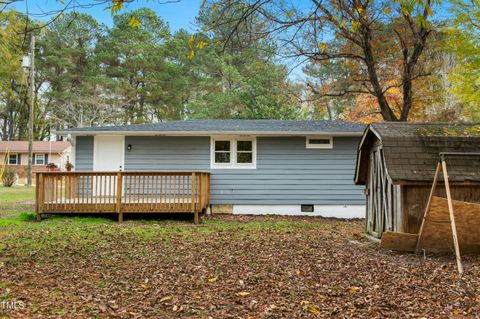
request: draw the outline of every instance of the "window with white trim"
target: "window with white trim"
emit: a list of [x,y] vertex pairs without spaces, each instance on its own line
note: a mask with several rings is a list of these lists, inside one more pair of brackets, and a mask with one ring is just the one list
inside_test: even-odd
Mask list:
[[20,164],[19,162],[19,158],[18,154],[9,154],[8,163],[10,165],[16,165]]
[[212,136],[211,143],[211,168],[248,168],[252,169],[256,168],[256,138],[235,137],[229,138],[224,137],[214,138]]
[[330,136],[307,136],[306,139],[306,148],[317,149],[332,149],[333,147],[333,138]]
[[45,154],[34,154],[34,165],[47,165],[45,157]]

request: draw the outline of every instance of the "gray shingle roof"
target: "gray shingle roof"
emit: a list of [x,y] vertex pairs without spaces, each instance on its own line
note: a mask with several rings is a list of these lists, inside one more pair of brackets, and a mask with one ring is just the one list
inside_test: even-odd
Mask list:
[[[386,123],[373,123],[366,131],[362,140],[361,148],[362,152],[357,167],[356,182],[365,181],[368,164],[368,155],[371,144],[375,138],[380,139],[383,149],[386,167],[389,175],[394,182],[410,181],[415,182],[432,182],[440,152],[457,152],[480,153],[480,124],[474,123],[453,124],[449,123],[399,123],[390,122]],[[480,156],[447,156],[446,160],[449,173],[449,179],[453,181],[471,181],[480,182]]]
[[320,121],[315,120],[307,121],[285,120],[187,120],[183,121],[169,121],[152,124],[148,124],[117,126],[89,127],[75,128],[58,131],[59,134],[66,134],[70,133],[74,134],[87,133],[112,132],[184,132],[182,133],[194,132],[213,133],[211,132],[240,133],[250,132],[269,133],[287,133],[291,132],[302,133],[352,133],[352,135],[357,135],[363,132],[365,126],[359,123],[332,121]]

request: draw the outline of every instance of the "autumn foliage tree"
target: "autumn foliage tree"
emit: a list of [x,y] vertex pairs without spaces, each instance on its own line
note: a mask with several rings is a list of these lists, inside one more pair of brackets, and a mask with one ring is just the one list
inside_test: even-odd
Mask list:
[[466,1],[458,0],[453,1],[455,17],[449,29],[449,41],[448,46],[456,58],[456,62],[455,69],[450,76],[452,83],[451,90],[463,105],[466,113],[468,117],[476,121],[480,120],[480,0],[470,0]]
[[[378,105],[378,111],[384,120],[393,121],[407,121],[412,108],[414,97],[414,82],[429,72],[418,66],[432,29],[428,20],[433,13],[433,0],[397,0],[393,1],[371,0],[313,0],[302,2],[280,2],[272,0],[212,0],[205,5],[222,12],[223,19],[216,22],[219,26],[236,21],[231,30],[229,39],[233,39],[237,31],[255,13],[259,13],[264,25],[261,31],[253,31],[255,36],[275,35],[278,41],[284,45],[286,57],[300,57],[312,62],[339,61],[349,64],[349,78],[354,80],[355,85],[332,86],[328,92],[321,92],[322,96],[337,97],[352,94],[368,94],[374,97]],[[401,90],[401,102],[393,104],[388,99],[389,92],[397,88]],[[333,38],[338,45],[330,46]],[[234,14],[230,13],[233,6],[237,9]]]

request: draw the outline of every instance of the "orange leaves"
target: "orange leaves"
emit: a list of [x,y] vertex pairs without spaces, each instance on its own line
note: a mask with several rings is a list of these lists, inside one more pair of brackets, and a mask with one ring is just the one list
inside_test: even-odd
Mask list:
[[187,57],[189,60],[192,60],[195,55],[195,51],[194,50],[190,50],[189,52],[188,50]]
[[214,276],[215,277],[210,277],[208,280],[209,283],[213,283],[217,281],[218,279],[218,277]]
[[199,41],[201,42],[197,43],[197,47],[200,49],[202,49],[209,44],[207,43],[209,42],[203,41]]
[[374,122],[382,121],[382,117],[378,112],[378,102],[374,96],[365,94],[357,95],[356,94],[355,99],[354,106],[346,108],[343,113],[343,115],[347,121],[356,121],[367,124]]
[[360,291],[360,287],[353,286],[348,288],[349,292],[354,293],[358,292]]
[[245,291],[241,291],[236,294],[239,296],[244,297],[250,295],[250,292]]
[[350,31],[355,32],[356,32],[356,31],[360,25],[360,22],[358,21],[352,21],[351,24]]
[[201,50],[208,45],[208,42],[200,40],[201,41],[196,42],[195,36],[192,35],[188,40],[187,44],[189,49],[189,50],[187,53],[187,58],[190,60],[192,60],[196,53],[195,49]]
[[327,44],[320,42],[319,41],[318,46],[319,48],[321,53],[323,54],[323,52],[324,54],[327,48]]
[[322,313],[319,310],[318,306],[312,304],[311,302],[305,300],[301,302],[302,308],[306,311],[314,315],[314,316],[318,316]]
[[132,15],[130,18],[129,23],[130,26],[136,28],[140,28],[141,24],[141,23],[136,17]]
[[113,15],[118,14],[118,12],[124,9],[124,0],[120,0],[116,1],[112,1],[112,6],[110,8],[112,16]]
[[193,48],[195,40],[194,36],[191,36],[188,40],[188,44],[189,48]]

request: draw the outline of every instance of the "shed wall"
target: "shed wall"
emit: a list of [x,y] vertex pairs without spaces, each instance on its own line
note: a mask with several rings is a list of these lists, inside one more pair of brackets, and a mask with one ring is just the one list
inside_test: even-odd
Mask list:
[[[405,232],[418,234],[426,207],[431,189],[431,185],[403,185],[403,199],[404,203],[403,208],[403,227]],[[467,202],[480,203],[480,185],[450,185],[452,199]],[[435,193],[436,196],[447,198],[446,197],[445,187],[443,183],[438,183]]]

